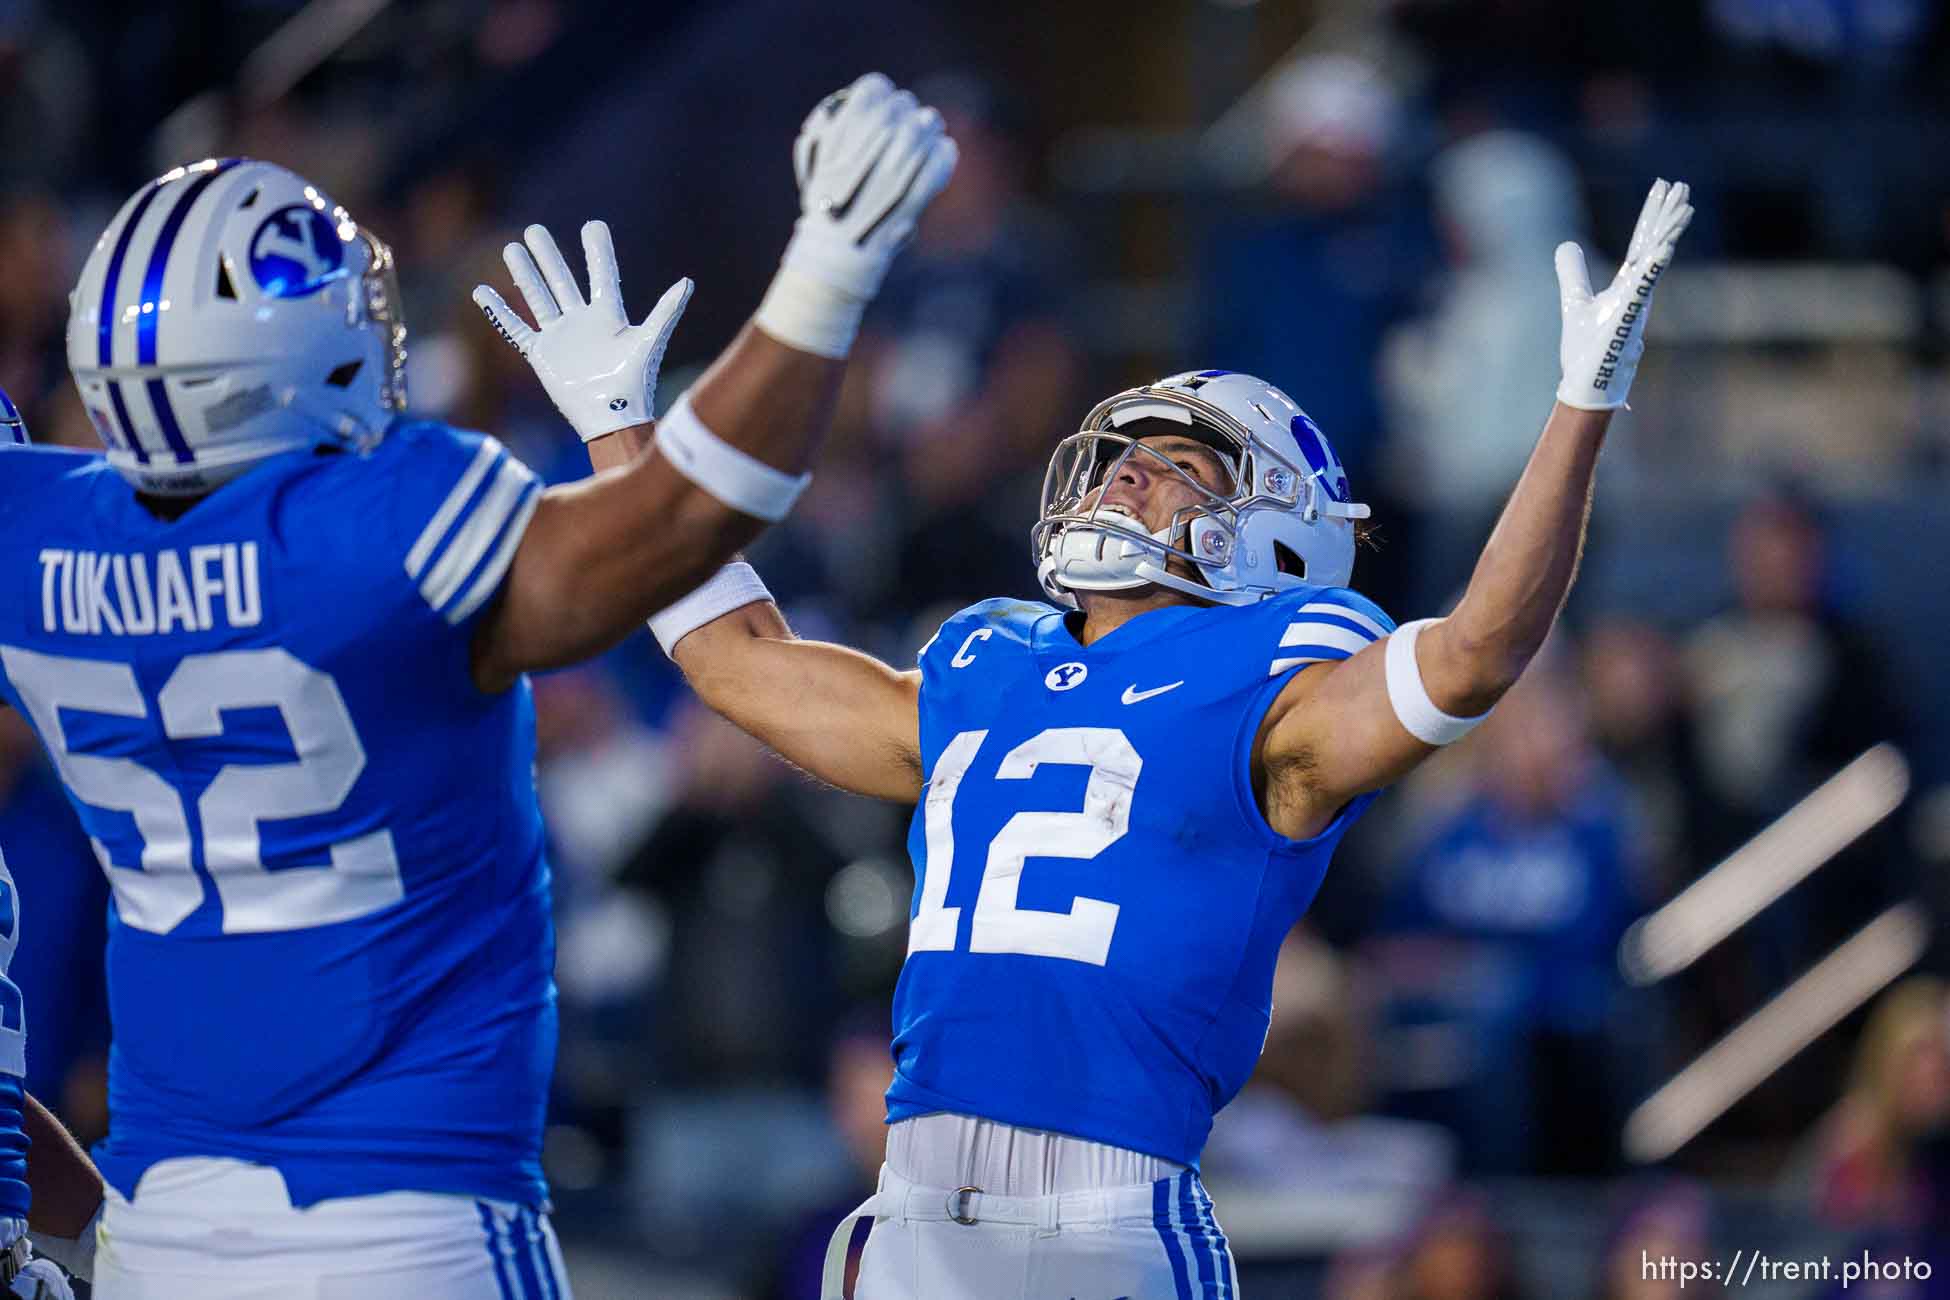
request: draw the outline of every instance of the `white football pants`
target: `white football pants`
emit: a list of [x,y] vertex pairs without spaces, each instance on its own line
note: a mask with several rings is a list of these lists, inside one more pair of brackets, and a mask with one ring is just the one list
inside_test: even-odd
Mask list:
[[1033,1197],[999,1197],[968,1189],[924,1188],[883,1167],[878,1192],[838,1227],[827,1256],[822,1300],[844,1300],[841,1289],[848,1243],[860,1217],[874,1218],[851,1300],[1232,1300],[1237,1296],[1232,1256],[1202,1184],[1191,1170],[1152,1183]]
[[162,1161],[145,1172],[133,1202],[107,1190],[95,1265],[94,1296],[103,1300],[573,1300],[559,1248],[546,1215],[508,1202],[410,1192],[326,1200],[304,1209],[292,1208],[282,1176],[274,1169],[229,1159],[190,1158]]

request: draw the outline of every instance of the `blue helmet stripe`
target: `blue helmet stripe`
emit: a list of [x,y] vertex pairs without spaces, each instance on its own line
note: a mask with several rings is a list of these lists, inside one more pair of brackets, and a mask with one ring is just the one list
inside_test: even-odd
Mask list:
[[144,276],[139,316],[137,322],[138,364],[155,364],[157,357],[157,319],[167,264],[174,242],[194,203],[215,179],[239,163],[241,159],[227,159],[200,176],[190,184],[166,219],[159,233]]
[[160,189],[160,182],[152,182],[138,199],[119,235],[105,274],[102,301],[98,321],[98,364],[105,367],[112,364],[112,328],[115,317],[116,293],[124,261],[133,236],[149,205]]
[[[105,274],[98,323],[98,364],[105,368],[112,364],[112,331],[115,318],[116,296],[124,261],[135,232],[147,209],[161,188],[161,182],[153,182],[140,195],[118,237]],[[142,464],[148,462],[148,454],[136,434],[118,385],[110,381],[108,388],[118,426],[117,432]]]
[[[219,176],[239,163],[240,159],[228,159],[206,172],[189,185],[168,215],[159,233],[145,272],[137,326],[138,364],[151,365],[157,361],[157,333],[162,291],[168,260],[175,240],[191,209],[204,190]],[[194,457],[177,421],[161,380],[152,378],[145,384],[165,438],[179,463],[191,463]]]
[[165,438],[179,463],[189,463],[193,461],[193,455],[181,430],[166,392],[164,380],[158,378],[146,381],[145,389],[155,411]]
[[125,441],[140,463],[147,464],[150,456],[137,437],[119,382],[110,381],[107,385],[119,436]]

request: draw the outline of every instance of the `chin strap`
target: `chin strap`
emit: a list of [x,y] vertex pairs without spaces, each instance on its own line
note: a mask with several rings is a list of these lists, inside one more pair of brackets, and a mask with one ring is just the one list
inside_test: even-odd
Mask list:
[[1224,590],[1183,578],[1147,561],[1138,566],[1137,573],[1148,582],[1174,590],[1198,599],[1229,606],[1240,606],[1254,604],[1265,598],[1263,593],[1239,590]]

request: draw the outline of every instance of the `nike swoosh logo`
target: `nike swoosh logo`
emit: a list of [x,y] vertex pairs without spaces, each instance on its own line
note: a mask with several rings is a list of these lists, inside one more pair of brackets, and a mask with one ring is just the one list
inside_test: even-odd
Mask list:
[[1162,686],[1139,692],[1134,685],[1125,687],[1122,697],[1122,704],[1131,705],[1173,690],[1185,683],[1181,680]]

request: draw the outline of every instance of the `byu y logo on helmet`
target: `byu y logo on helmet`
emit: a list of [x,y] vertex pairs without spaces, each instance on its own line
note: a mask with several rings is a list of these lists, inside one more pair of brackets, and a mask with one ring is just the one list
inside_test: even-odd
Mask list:
[[267,295],[280,298],[304,297],[322,290],[330,281],[344,277],[345,250],[329,218],[307,204],[292,204],[268,215],[251,239],[249,262],[252,276]]

